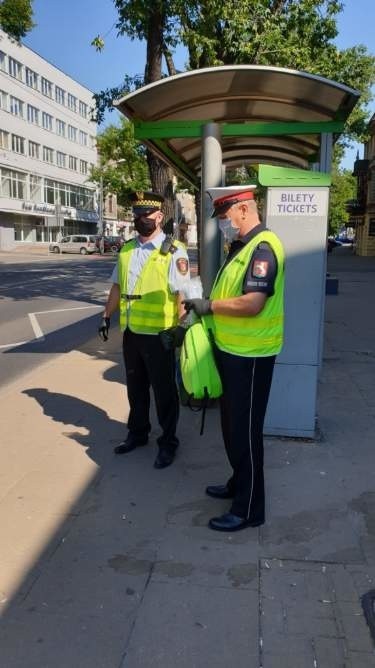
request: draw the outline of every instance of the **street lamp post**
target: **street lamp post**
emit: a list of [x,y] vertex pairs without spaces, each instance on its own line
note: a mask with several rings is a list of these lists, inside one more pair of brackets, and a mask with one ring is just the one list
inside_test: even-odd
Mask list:
[[100,180],[99,201],[99,232],[103,237],[104,235],[104,227],[103,206],[103,177],[104,176],[100,175]]

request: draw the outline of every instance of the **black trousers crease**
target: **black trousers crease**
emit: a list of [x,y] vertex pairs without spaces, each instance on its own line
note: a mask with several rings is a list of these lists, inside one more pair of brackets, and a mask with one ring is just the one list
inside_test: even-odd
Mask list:
[[157,335],[136,334],[127,329],[123,336],[123,354],[125,366],[127,385],[127,390],[130,409],[128,420],[128,429],[131,434],[142,439],[148,436],[151,429],[149,413],[150,409],[150,387],[153,391],[158,421],[163,433],[158,439],[159,447],[176,448],[179,442],[176,436],[176,431],[179,414],[179,401],[175,375],[175,356],[174,351],[166,351]]
[[233,473],[227,484],[235,492],[231,512],[236,515],[254,521],[264,521],[265,513],[264,464],[263,429],[275,361],[275,356],[265,357],[241,357],[216,349],[215,353],[223,385],[223,394],[220,401],[221,425],[225,448]]

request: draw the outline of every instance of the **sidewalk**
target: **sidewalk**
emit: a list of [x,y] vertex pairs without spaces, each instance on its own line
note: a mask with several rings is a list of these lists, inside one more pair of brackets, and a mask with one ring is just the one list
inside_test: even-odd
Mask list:
[[208,530],[208,518],[225,511],[227,504],[204,495],[206,484],[224,482],[228,470],[219,433],[217,408],[208,410],[204,437],[199,436],[200,415],[182,407],[179,434],[182,447],[172,467],[160,471],[153,469],[158,431],[154,414],[150,445],[120,458],[113,456],[112,448],[123,436],[127,410],[120,350],[120,334],[112,327],[108,344],[103,344],[95,337],[79,350],[74,350],[7,387],[1,394],[0,501],[0,608],[3,614],[0,635],[0,668],[233,668],[370,668],[375,665],[374,645],[361,608],[361,596],[375,588],[375,500],[374,467],[375,402],[375,258],[361,258],[335,251],[328,259],[328,271],[339,278],[339,295],[327,295],[324,363],[319,391],[319,425],[322,439],[315,443],[273,438],[266,439],[267,522],[263,527],[226,535]]

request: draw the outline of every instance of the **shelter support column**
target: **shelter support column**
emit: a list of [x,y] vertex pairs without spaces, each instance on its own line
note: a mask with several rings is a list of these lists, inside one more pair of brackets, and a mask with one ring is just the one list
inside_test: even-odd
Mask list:
[[210,291],[220,264],[221,251],[220,236],[216,220],[211,218],[212,208],[212,203],[210,198],[206,191],[209,188],[220,187],[222,183],[222,155],[220,127],[217,123],[207,123],[203,128],[202,138],[201,187],[201,223],[200,246],[200,259],[201,277],[204,295],[208,295]]
[[320,152],[319,171],[327,173],[331,173],[333,140],[332,133],[321,133],[320,138],[321,138],[320,145]]

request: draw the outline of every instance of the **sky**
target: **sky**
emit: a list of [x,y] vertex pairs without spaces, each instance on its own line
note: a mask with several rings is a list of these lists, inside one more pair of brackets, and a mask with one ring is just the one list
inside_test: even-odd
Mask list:
[[[143,74],[145,58],[145,44],[130,40],[125,37],[116,38],[115,23],[118,15],[112,0],[33,0],[35,27],[24,39],[24,43],[53,64],[94,92],[118,85],[122,82],[125,73],[129,75]],[[375,23],[375,0],[344,0],[345,7],[338,21],[339,34],[336,41],[339,48],[347,48],[361,43],[365,45],[371,53],[375,53],[374,27]],[[356,145],[347,151],[343,165],[351,170],[357,150],[363,155],[363,147]],[[175,65],[178,70],[185,70],[186,56],[184,50],[179,48],[175,56]],[[90,44],[94,37],[99,34],[105,38],[105,48],[100,54]],[[118,111],[106,115],[105,124],[118,122]],[[375,113],[375,99],[370,106],[371,113]]]

